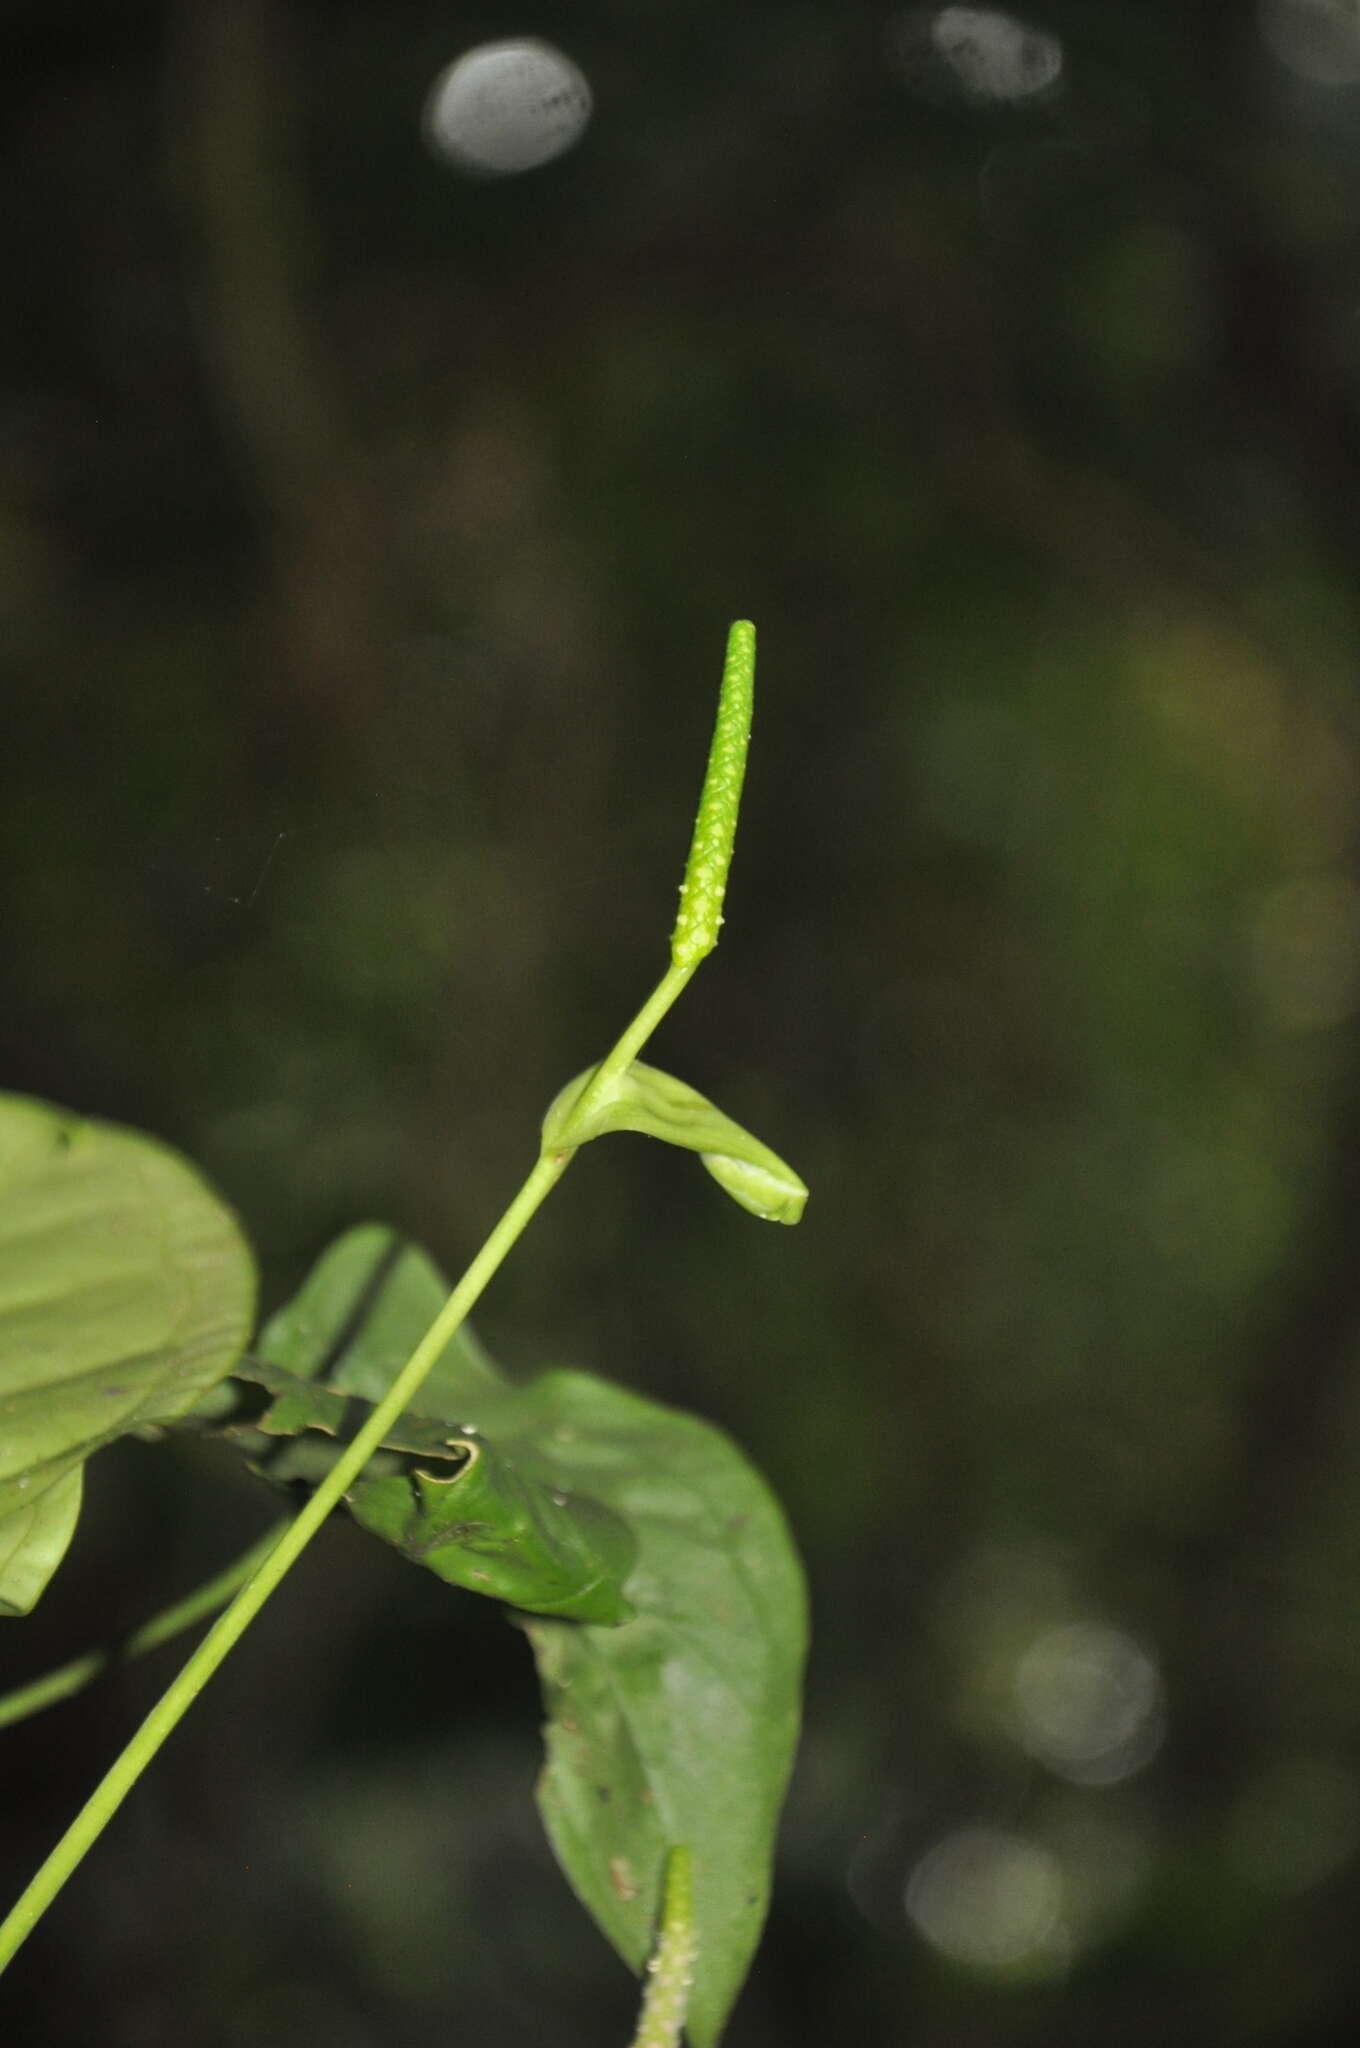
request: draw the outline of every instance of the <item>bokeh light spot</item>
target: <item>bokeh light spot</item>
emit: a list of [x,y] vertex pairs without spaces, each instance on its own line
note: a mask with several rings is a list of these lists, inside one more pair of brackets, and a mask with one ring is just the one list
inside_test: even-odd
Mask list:
[[933,1845],[918,1862],[906,1885],[905,1912],[923,1937],[953,1961],[978,1969],[1007,1970],[1021,1966],[1044,1974],[1062,1968],[1072,1950],[1064,1919],[1064,1877],[1056,1856],[1037,1842],[999,1829],[978,1826],[955,1830]]
[[1043,1631],[1019,1660],[1013,1686],[1019,1738],[1029,1753],[1072,1782],[1088,1785],[1112,1784],[1129,1776],[1147,1762],[1159,1745],[1163,1724],[1163,1690],[1157,1666],[1145,1650],[1123,1631],[1102,1623],[1076,1623]]
[[458,168],[478,176],[503,176],[525,171],[555,159],[578,142],[590,118],[593,102],[589,86],[579,68],[559,50],[538,39],[518,38],[479,45],[456,60],[437,79],[427,101],[423,124],[432,151]]
[[1060,40],[996,8],[968,6],[911,9],[898,16],[889,34],[893,55],[906,83],[929,97],[996,103],[1016,103],[1032,100],[1058,84],[1065,60]]

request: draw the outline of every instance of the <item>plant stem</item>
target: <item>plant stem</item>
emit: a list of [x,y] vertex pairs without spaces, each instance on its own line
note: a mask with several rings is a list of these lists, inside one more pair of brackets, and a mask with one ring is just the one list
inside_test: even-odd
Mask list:
[[114,1646],[89,1653],[0,1698],[0,1728],[6,1727],[76,1694],[105,1671],[151,1651],[222,1607],[250,1576],[273,1547],[288,1524],[288,1519],[277,1522],[235,1561],[178,1602],[165,1609]]
[[571,1134],[582,1130],[599,1100],[609,1092],[611,1085],[629,1067],[690,980],[695,970],[694,966],[671,966],[623,1033],[596,1068],[572,1104],[566,1123],[555,1135],[553,1146],[543,1156],[565,1160],[573,1156],[577,1140]]
[[633,1061],[686,987],[695,970],[694,966],[672,965],[602,1062],[598,1072],[600,1078],[606,1081],[623,1072]]

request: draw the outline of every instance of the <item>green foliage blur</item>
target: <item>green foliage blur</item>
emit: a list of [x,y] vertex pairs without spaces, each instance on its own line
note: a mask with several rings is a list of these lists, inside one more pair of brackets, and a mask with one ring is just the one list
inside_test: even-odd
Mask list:
[[[589,1150],[495,1286],[479,1325],[514,1370],[575,1364],[716,1419],[748,1448],[786,1503],[812,1573],[815,1639],[806,1725],[764,1949],[729,2032],[730,2048],[1322,2044],[1354,2039],[1360,1894],[1360,910],[1355,509],[1360,460],[1360,28],[1340,0],[1052,0],[1023,49],[1062,68],[1044,90],[997,92],[995,11],[770,0],[451,9],[423,0],[14,0],[0,15],[0,933],[0,1084],[145,1127],[198,1159],[249,1224],[275,1306],[341,1228],[390,1221],[457,1271],[524,1172],[554,1091],[601,1052],[662,968],[729,619],[761,631],[755,742],[722,942],[653,1052],[794,1161],[813,1193],[798,1233],[759,1229],[670,1150],[621,1137]],[[7,2036],[64,2048],[599,2044],[627,2039],[634,1988],[558,1879],[531,1808],[539,1707],[516,1630],[338,1522],[304,1560],[51,1913],[7,1981]],[[134,1625],[234,1556],[275,1510],[207,1446],[101,1453],[75,1550],[33,1619],[4,1630],[5,1684]],[[520,177],[472,178],[431,153],[420,118],[434,76],[466,47],[523,32],[561,44],[591,83],[594,119],[573,151]],[[172,1649],[6,1736],[5,1883],[17,1889],[176,1665]]]

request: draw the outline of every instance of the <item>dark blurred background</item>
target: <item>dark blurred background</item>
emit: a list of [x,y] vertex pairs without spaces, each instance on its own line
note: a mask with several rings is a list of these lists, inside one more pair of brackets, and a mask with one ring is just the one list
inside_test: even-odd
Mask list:
[[[392,1220],[458,1270],[526,1169],[547,1100],[606,1045],[661,969],[729,619],[761,629],[757,734],[725,938],[654,1051],[794,1161],[814,1191],[797,1235],[749,1222],[682,1156],[626,1138],[588,1153],[485,1300],[480,1333],[512,1369],[573,1362],[710,1415],[747,1445],[787,1504],[810,1569],[816,1617],[805,1740],[782,1835],[772,1921],[730,2044],[1339,2044],[1360,2022],[1360,1260],[1360,733],[1356,548],[1360,445],[1360,20],[1350,0],[1068,0],[1019,23],[990,9],[602,0],[517,9],[351,0],[14,0],[0,11],[0,1084],[154,1131],[197,1158],[247,1220],[272,1307],[343,1226]],[[74,1880],[6,1980],[6,2039],[106,2048],[622,2044],[635,1992],[558,1877],[532,1813],[538,1703],[527,1651],[497,1609],[449,1591],[337,1522],[313,1547]],[[15,1684],[173,1600],[249,1542],[275,1503],[207,1445],[103,1453],[73,1553],[33,1619],[4,1628],[2,1681]],[[469,47],[527,33],[559,46],[589,83],[595,112],[573,149],[520,174],[480,175],[422,117],[434,79]],[[180,1660],[171,1649],[5,1736],[4,1863],[15,1891]]]

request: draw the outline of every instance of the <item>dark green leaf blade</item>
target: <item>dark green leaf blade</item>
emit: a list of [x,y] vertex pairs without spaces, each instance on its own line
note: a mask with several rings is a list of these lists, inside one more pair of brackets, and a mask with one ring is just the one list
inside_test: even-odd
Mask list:
[[634,1612],[622,1591],[638,1549],[626,1522],[587,1494],[556,1487],[533,1470],[537,1461],[523,1449],[508,1457],[487,1441],[470,1435],[447,1442],[465,1453],[460,1465],[416,1465],[408,1471],[362,1479],[347,1496],[354,1519],[448,1581],[538,1614],[561,1614],[580,1622],[619,1623]]
[[95,1449],[132,1430],[177,1419],[229,1371],[249,1335],[255,1292],[253,1259],[232,1213],[179,1155],[135,1132],[86,1120],[30,1098],[0,1095],[0,1526],[33,1510],[48,1489],[65,1488],[39,1520],[11,1524],[7,1540],[26,1606],[36,1597],[34,1566],[42,1556],[54,1570],[74,1526],[76,1494],[70,1478]]

